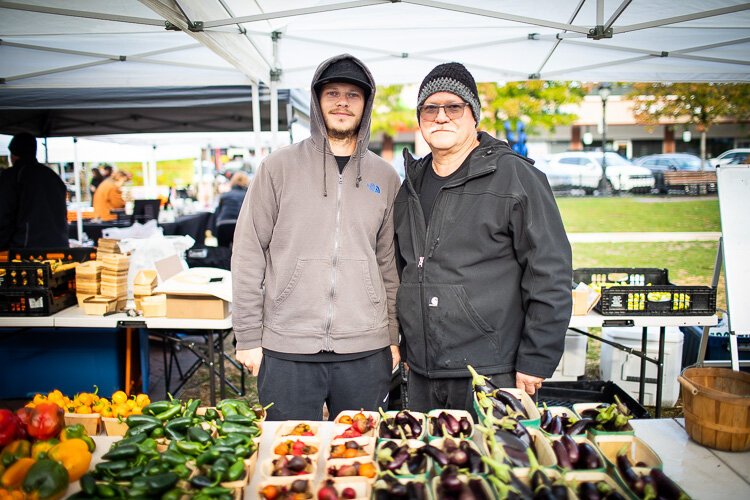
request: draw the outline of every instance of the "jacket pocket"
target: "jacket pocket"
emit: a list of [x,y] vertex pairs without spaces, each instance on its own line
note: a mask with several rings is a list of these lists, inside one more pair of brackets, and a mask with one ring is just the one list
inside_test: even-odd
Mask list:
[[406,360],[411,368],[415,368],[421,373],[425,374],[427,369],[426,360],[426,346],[425,333],[423,327],[423,323],[422,308],[420,300],[420,288],[418,283],[404,283],[402,282],[398,288],[397,297],[397,308],[399,321],[405,341],[406,349]]
[[463,286],[459,285],[430,285],[425,287],[427,307],[427,329],[428,333],[427,352],[430,370],[460,370],[471,364],[478,367],[493,366],[502,362],[499,343],[496,332],[473,307]]
[[383,286],[378,279],[378,288],[375,287],[367,260],[340,259],[336,271],[336,281],[334,314],[331,332],[352,332],[370,330],[386,320],[384,303],[377,292]]
[[273,300],[273,310],[269,324],[270,327],[281,330],[306,331],[322,332],[325,327],[325,320],[328,310],[326,298],[331,286],[331,273],[330,260],[304,260],[298,259],[291,277],[281,292]]

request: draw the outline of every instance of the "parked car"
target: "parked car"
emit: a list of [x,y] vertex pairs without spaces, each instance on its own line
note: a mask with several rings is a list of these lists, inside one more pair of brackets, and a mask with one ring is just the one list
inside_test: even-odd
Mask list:
[[667,193],[667,188],[664,181],[664,172],[669,171],[688,171],[715,170],[708,162],[704,163],[699,157],[691,154],[681,153],[668,153],[666,154],[655,154],[642,157],[634,161],[634,164],[647,168],[651,171],[654,176],[656,189],[663,193]]
[[715,167],[724,165],[737,164],[746,164],[750,163],[750,148],[739,148],[729,150],[710,160],[711,165]]
[[[592,194],[598,187],[602,172],[602,164],[603,154],[599,152],[577,152],[558,153],[549,157],[549,161],[544,170],[552,187],[557,188],[566,187],[583,189],[587,194]],[[614,191],[650,192],[655,185],[654,176],[647,168],[634,165],[616,153],[612,152],[606,152],[606,167],[607,177]]]

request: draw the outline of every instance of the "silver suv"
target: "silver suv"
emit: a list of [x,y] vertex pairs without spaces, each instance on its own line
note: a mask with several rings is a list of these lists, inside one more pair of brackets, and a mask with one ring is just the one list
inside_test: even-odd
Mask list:
[[[592,194],[598,187],[602,172],[602,152],[565,152],[549,156],[548,164],[541,168],[547,176],[552,187],[567,187],[583,189],[587,194]],[[654,177],[649,169],[635,165],[614,152],[606,152],[606,167],[607,177],[615,191],[628,191],[649,193],[654,187],[655,183]]]

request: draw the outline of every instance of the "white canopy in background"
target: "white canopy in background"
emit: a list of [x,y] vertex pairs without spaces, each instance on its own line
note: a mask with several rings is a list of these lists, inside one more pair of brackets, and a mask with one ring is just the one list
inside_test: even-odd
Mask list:
[[[750,81],[750,4],[726,0],[458,0],[446,1],[424,0],[283,0],[151,0],[131,1],[99,0],[22,0],[0,2],[0,71],[6,87],[225,85],[262,81],[274,87],[308,88],[314,67],[325,58],[346,51],[360,57],[370,66],[378,83],[417,82],[437,63],[454,60],[465,63],[479,81],[542,79],[599,81]],[[183,31],[165,30],[165,20]]]

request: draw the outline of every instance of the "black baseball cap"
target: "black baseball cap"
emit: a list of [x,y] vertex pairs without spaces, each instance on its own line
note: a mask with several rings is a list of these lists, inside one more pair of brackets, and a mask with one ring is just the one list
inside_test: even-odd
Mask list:
[[316,92],[320,92],[322,86],[328,83],[339,82],[349,83],[360,87],[365,93],[367,98],[373,90],[369,78],[361,66],[351,58],[342,58],[329,65],[323,72],[314,86]]

